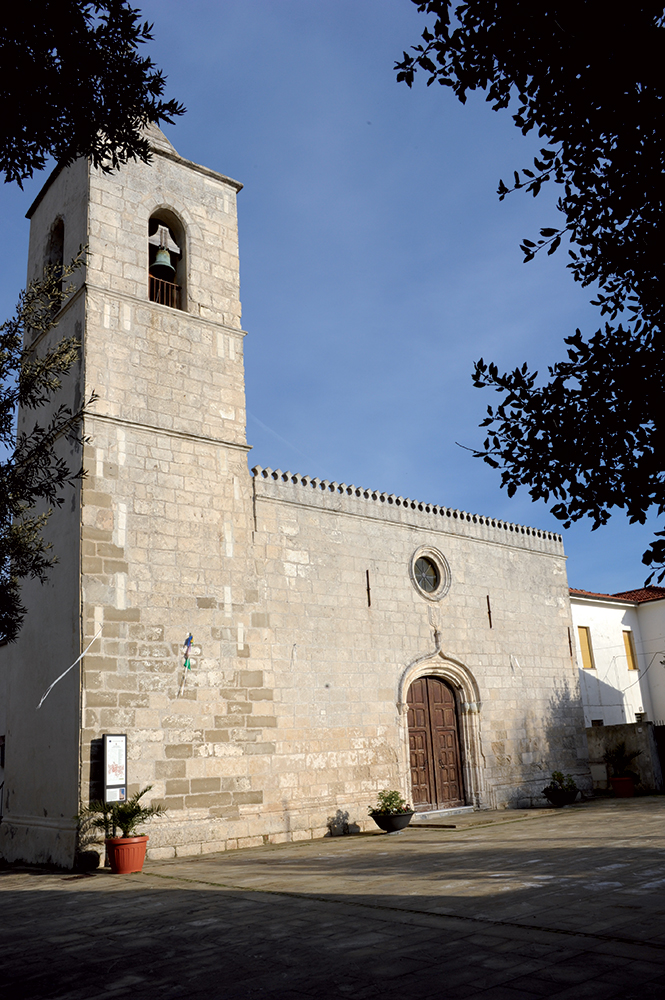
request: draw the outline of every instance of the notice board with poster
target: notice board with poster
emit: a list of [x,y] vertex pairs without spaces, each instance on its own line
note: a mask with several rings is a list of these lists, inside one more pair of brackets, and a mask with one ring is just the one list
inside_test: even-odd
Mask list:
[[103,734],[104,799],[106,803],[124,801],[127,797],[127,734]]

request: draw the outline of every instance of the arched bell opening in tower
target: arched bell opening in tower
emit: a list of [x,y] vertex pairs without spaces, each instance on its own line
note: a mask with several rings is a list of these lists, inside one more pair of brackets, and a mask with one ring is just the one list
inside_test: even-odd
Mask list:
[[182,258],[181,248],[176,241],[173,230],[159,217],[150,218],[148,239],[149,261],[149,297],[152,301],[175,308],[181,308],[181,288],[178,282],[178,266]]

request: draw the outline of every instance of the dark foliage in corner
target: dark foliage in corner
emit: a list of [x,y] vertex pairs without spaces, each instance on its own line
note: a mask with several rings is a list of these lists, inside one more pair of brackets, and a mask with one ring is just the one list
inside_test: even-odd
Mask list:
[[[524,134],[536,129],[544,144],[532,167],[515,172],[509,184],[499,181],[499,198],[519,188],[536,195],[550,179],[562,188],[557,205],[562,222],[542,228],[538,236],[522,240],[525,262],[544,249],[552,255],[565,237],[571,245],[568,267],[583,286],[595,285],[604,326],[588,338],[578,330],[566,339],[567,359],[549,368],[549,381],[541,385],[526,364],[506,374],[481,359],[475,366],[474,385],[494,388],[503,398],[482,423],[489,435],[476,455],[501,471],[503,485],[511,496],[519,486],[529,486],[532,499],[556,500],[551,512],[567,525],[587,515],[595,528],[607,522],[613,508],[624,508],[631,522],[644,523],[649,510],[665,513],[665,425],[661,397],[665,367],[662,344],[665,275],[663,181],[665,167],[664,78],[658,67],[665,37],[662,2],[621,5],[585,0],[576,3],[511,1],[453,4],[447,0],[415,1],[419,10],[435,18],[420,43],[397,64],[398,79],[411,86],[418,68],[428,73],[428,82],[448,86],[463,104],[474,89],[485,91],[495,110],[512,107],[514,121]],[[642,559],[661,581],[665,576],[665,532],[659,532]]]
[[142,130],[149,123],[170,122],[185,109],[174,100],[162,101],[166,80],[149,57],[139,55],[139,46],[152,38],[152,26],[140,21],[140,12],[123,0],[23,0],[21,4],[8,5],[0,24],[0,57],[3,71],[0,80],[0,100],[4,109],[0,129],[0,168],[6,180],[20,182],[44,167],[49,156],[64,165],[83,155],[103,169],[111,169],[131,158],[149,160],[149,147]]
[[634,760],[642,754],[642,750],[627,751],[626,742],[623,740],[617,742],[614,746],[605,751],[603,755],[603,761],[611,768],[611,776],[620,778],[631,777],[635,778],[639,780],[639,774],[632,765]]
[[[78,361],[80,345],[76,338],[64,338],[50,346],[48,334],[57,326],[57,314],[74,287],[65,283],[83,262],[82,251],[71,265],[47,267],[42,280],[31,283],[21,294],[14,317],[0,326],[0,442],[4,456],[0,463],[0,642],[13,642],[17,637],[26,612],[20,598],[20,583],[27,578],[37,578],[43,583],[56,559],[42,533],[53,506],[63,504],[63,489],[81,476],[80,457],[74,470],[58,443],[69,441],[72,454],[80,456],[80,426],[82,409],[76,412],[64,405],[51,406],[65,376]],[[37,422],[28,432],[14,427],[18,405],[30,412],[49,405],[49,418],[43,426]]]

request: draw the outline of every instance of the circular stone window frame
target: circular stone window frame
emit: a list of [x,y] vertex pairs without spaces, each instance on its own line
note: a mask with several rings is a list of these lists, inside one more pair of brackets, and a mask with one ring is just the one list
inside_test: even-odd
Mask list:
[[[438,550],[430,546],[420,546],[413,554],[409,563],[409,575],[412,583],[417,593],[426,600],[434,602],[440,601],[448,594],[452,579],[449,565],[444,555]],[[439,574],[439,583],[435,590],[429,592],[423,589],[416,580],[415,565],[418,558],[426,558],[434,564]]]

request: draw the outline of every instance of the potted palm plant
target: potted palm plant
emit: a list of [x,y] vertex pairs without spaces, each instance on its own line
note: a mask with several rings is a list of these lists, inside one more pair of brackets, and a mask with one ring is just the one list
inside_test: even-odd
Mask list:
[[145,858],[148,836],[138,832],[139,826],[153,817],[163,815],[166,811],[163,806],[152,804],[148,806],[142,804],[140,800],[152,789],[150,784],[126,801],[107,803],[101,800],[93,801],[81,810],[77,820],[88,829],[102,832],[105,845],[109,864],[113,873],[126,874],[141,871]]
[[579,791],[575,782],[570,774],[565,775],[560,771],[554,771],[549,785],[542,790],[542,794],[546,797],[552,806],[557,807],[562,807],[568,804],[572,804],[576,799]]
[[635,784],[639,782],[639,774],[631,765],[636,758],[642,754],[641,750],[627,751],[625,741],[619,741],[615,746],[605,751],[603,759],[610,769],[609,780],[615,795],[619,797],[633,797],[635,793]]
[[387,833],[392,833],[405,828],[409,823],[414,813],[413,809],[403,798],[398,791],[392,790],[379,791],[377,805],[369,807],[368,812],[380,829]]

